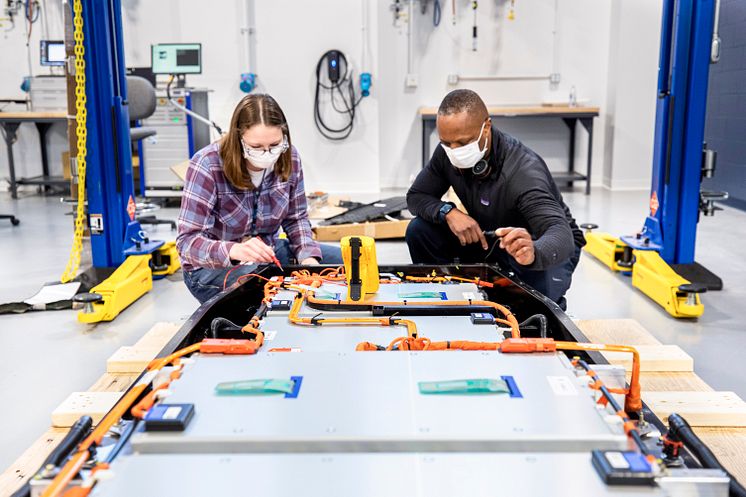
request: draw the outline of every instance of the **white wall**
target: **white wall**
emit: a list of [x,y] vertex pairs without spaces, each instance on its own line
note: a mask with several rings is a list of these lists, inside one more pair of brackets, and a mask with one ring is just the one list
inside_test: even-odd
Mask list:
[[[653,115],[657,58],[660,0],[558,0],[558,43],[552,44],[556,0],[521,0],[516,3],[516,20],[507,21],[507,0],[488,0],[479,3],[479,51],[471,52],[472,13],[466,0],[458,0],[457,25],[452,26],[451,0],[444,0],[440,27],[432,27],[432,2],[426,15],[419,14],[419,2],[415,2],[413,66],[420,82],[416,89],[405,89],[407,54],[407,24],[393,25],[389,0],[255,0],[256,52],[255,68],[263,90],[274,95],[287,113],[295,145],[299,148],[306,170],[307,188],[339,192],[374,192],[387,187],[406,187],[419,169],[421,127],[417,109],[422,105],[437,106],[447,90],[467,86],[479,92],[488,104],[529,104],[565,100],[574,85],[579,99],[602,108],[595,125],[593,164],[594,183],[614,187],[649,186]],[[240,31],[246,24],[246,0],[224,0],[211,9],[196,0],[123,0],[123,21],[127,66],[149,65],[151,42],[201,42],[203,46],[203,74],[189,77],[190,85],[211,88],[210,117],[226,126],[236,101],[243,95],[238,88],[239,74],[247,69],[246,37]],[[314,70],[319,57],[331,47],[344,51],[359,75],[362,49],[361,22],[363,4],[368,5],[370,28],[367,68],[373,75],[372,95],[361,102],[353,135],[343,143],[332,143],[320,136],[313,123]],[[545,158],[551,169],[564,170],[568,156],[567,127],[559,120],[502,120],[496,125],[523,140]],[[452,87],[447,82],[447,74],[478,75],[548,75],[556,65],[562,81],[554,90],[547,81],[512,81],[464,82]],[[5,89],[21,83],[23,54],[21,39],[5,39],[2,44],[15,47],[8,65],[3,47],[1,95],[14,94]],[[579,126],[575,167],[585,170],[586,134]],[[37,146],[25,138],[16,156],[30,167]]]
[[[23,78],[29,75],[29,68],[26,45],[27,39],[22,15],[16,21],[15,29],[10,30],[10,23],[4,23],[0,30],[0,98],[9,99],[26,99],[26,94],[20,89]],[[58,0],[46,0],[50,12],[46,20],[42,18],[33,25],[29,45],[31,49],[31,75],[50,74],[50,68],[39,66],[39,41],[43,39],[64,40],[64,29],[62,15],[62,3]],[[26,123],[19,128],[18,140],[14,146],[14,155],[17,177],[41,175],[42,171],[38,133],[34,125]],[[56,122],[47,133],[50,173],[54,175],[61,175],[61,153],[67,149],[66,124]],[[8,177],[8,164],[6,148],[4,140],[0,140],[0,191],[8,188],[4,179]],[[4,110],[25,110],[25,107],[13,106],[6,106]],[[0,104],[1,112],[5,104]]]
[[[397,30],[388,22],[381,22],[380,53],[391,54],[379,64],[385,87],[379,90],[388,102],[381,102],[381,143],[386,145],[381,152],[381,181],[383,186],[405,186],[420,167],[420,125],[416,110],[420,106],[436,106],[448,91],[455,88],[472,88],[480,94],[488,105],[537,104],[546,101],[567,101],[571,87],[575,86],[579,99],[601,106],[601,116],[595,123],[598,130],[603,126],[605,115],[602,103],[606,97],[606,66],[608,59],[609,2],[594,0],[559,0],[557,63],[562,82],[553,90],[548,81],[465,81],[453,86],[447,84],[448,73],[467,75],[549,75],[553,69],[553,36],[555,0],[517,1],[515,21],[506,20],[506,2],[480,2],[478,13],[478,52],[471,52],[472,14],[466,2],[458,2],[457,25],[453,26],[449,1],[444,3],[443,20],[438,28],[433,28],[429,16],[416,15],[415,30],[417,35],[415,71],[419,75],[420,85],[414,92],[403,89],[406,72],[406,29]],[[552,170],[567,169],[568,129],[560,120],[500,119],[495,125],[524,141],[542,155]],[[584,172],[587,146],[586,136],[579,126],[575,167]],[[594,142],[594,171],[599,171],[603,161],[604,133],[597,133]],[[379,15],[388,20],[388,2],[380,2]]]
[[613,17],[609,58],[610,62],[608,79],[610,88],[607,100],[607,111],[613,124],[608,131],[611,145],[607,150],[603,174],[603,184],[616,190],[649,189],[651,182],[657,85],[657,76],[662,8],[662,0],[612,0]]

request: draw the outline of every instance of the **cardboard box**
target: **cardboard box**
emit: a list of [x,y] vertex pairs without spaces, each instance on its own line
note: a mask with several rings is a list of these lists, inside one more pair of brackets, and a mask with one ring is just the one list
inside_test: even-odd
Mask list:
[[64,179],[69,181],[71,180],[70,151],[63,151],[61,155],[62,173]]
[[308,213],[310,219],[326,219],[343,213],[347,211],[347,208],[337,206],[340,200],[350,200],[349,196],[328,195],[325,202],[312,201],[309,197],[308,202]]
[[337,225],[329,226],[317,226],[313,228],[317,241],[338,241],[345,236],[369,236],[375,239],[389,239],[404,238],[410,219],[405,220],[373,222]]
[[190,161],[187,160],[175,165],[170,168],[175,175],[184,182],[186,178],[187,169],[188,169]]

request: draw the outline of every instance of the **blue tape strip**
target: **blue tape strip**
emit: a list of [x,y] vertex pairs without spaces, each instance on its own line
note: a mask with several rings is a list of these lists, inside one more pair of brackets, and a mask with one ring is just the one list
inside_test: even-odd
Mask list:
[[501,376],[501,379],[505,381],[510,391],[510,397],[515,398],[523,398],[523,396],[517,385],[517,384],[512,376]]
[[292,376],[290,379],[293,381],[294,387],[292,392],[285,394],[285,398],[297,398],[300,390],[303,378],[302,376]]

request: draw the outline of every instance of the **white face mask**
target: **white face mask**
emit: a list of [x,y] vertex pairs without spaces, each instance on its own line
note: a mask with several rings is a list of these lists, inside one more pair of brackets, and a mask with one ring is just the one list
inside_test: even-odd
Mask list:
[[286,137],[281,144],[269,148],[269,150],[264,150],[252,149],[244,144],[242,139],[243,154],[244,156],[254,167],[261,169],[268,169],[274,166],[279,159],[279,157],[289,148]]
[[483,158],[487,150],[487,141],[485,141],[485,146],[481,151],[479,148],[479,140],[481,139],[486,123],[483,123],[479,136],[475,141],[463,146],[455,148],[451,148],[442,144],[441,145],[452,165],[457,168],[464,169],[471,169]]
[[258,158],[250,156],[246,154],[244,155],[254,167],[261,169],[268,169],[274,166],[279,159],[281,153],[276,153],[267,152],[263,156]]

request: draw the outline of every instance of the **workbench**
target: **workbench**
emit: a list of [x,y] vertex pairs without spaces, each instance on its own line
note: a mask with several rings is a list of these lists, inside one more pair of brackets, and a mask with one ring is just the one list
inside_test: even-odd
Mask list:
[[[43,112],[22,111],[18,112],[0,112],[0,128],[2,128],[7,150],[10,188],[12,199],[17,199],[17,189],[19,185],[35,185],[42,186],[45,190],[51,186],[64,187],[69,183],[61,177],[52,177],[49,173],[49,163],[46,137],[48,129],[54,124],[60,122],[67,122],[68,116],[66,112]],[[16,178],[15,164],[13,150],[13,145],[17,138],[17,132],[20,125],[27,122],[34,123],[38,131],[42,166],[42,175],[28,178]]]
[[[564,173],[551,173],[557,183],[566,183],[569,187],[576,181],[586,181],[585,194],[590,193],[592,163],[593,119],[599,115],[599,107],[542,106],[533,107],[487,107],[491,118],[562,119],[569,129],[569,141],[568,170]],[[437,107],[421,107],[418,111],[422,121],[422,168],[426,166],[431,156],[430,143],[430,138],[436,127]],[[575,169],[575,154],[576,128],[579,121],[588,133],[587,162],[586,174],[579,173]]]

